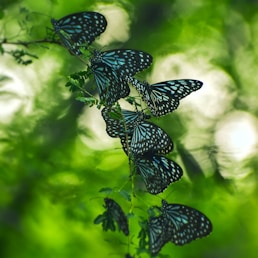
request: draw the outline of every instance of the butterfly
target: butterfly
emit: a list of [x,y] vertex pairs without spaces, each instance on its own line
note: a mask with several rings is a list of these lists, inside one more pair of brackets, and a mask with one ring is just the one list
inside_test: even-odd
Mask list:
[[[132,153],[135,155],[141,154],[152,151],[153,152],[157,152],[161,154],[167,154],[173,150],[173,142],[163,129],[154,124],[150,122],[145,121],[145,119],[150,117],[142,112],[135,112],[127,110],[121,110],[121,114],[120,119],[114,119],[109,116],[109,112],[115,109],[110,109],[104,108],[102,111],[102,115],[106,123],[107,128],[106,129],[107,133],[112,137],[120,137],[123,148],[126,154]],[[126,147],[129,146],[129,149]]]
[[129,95],[130,91],[129,87],[126,81],[122,79],[122,77],[116,72],[108,66],[104,64],[99,64],[95,63],[97,64],[93,64],[90,66],[91,72],[92,72],[96,82],[97,88],[101,102],[108,106],[111,106],[117,101],[121,98],[123,98]]
[[106,205],[107,211],[111,214],[113,219],[116,221],[119,228],[127,237],[129,235],[129,231],[128,220],[125,214],[118,203],[113,200],[114,199],[109,198],[105,198],[104,200]]
[[118,226],[119,230],[120,230],[127,236],[129,235],[129,231],[128,220],[125,214],[118,203],[112,199],[110,198],[106,198],[104,199],[106,211],[102,214],[96,217],[94,221],[94,224],[98,224],[102,223],[103,229],[104,231],[108,231],[110,229],[111,231],[115,231],[115,221]]
[[146,154],[141,156],[135,156],[134,161],[136,172],[142,177],[145,184],[148,192],[155,195],[160,193],[164,191],[170,184],[177,181],[182,177],[183,173],[182,168],[175,162],[165,157],[165,156],[149,154]]
[[121,76],[125,75],[129,76],[133,76],[137,73],[141,71],[142,71],[150,66],[152,62],[152,56],[149,54],[143,51],[128,49],[113,49],[115,50],[110,50],[102,52],[100,52],[96,50],[93,52],[93,55],[90,60],[91,63],[98,63],[105,64],[109,66],[114,70],[119,71]]
[[204,214],[197,210],[191,207],[185,205],[177,204],[169,204],[164,200],[162,200],[162,215],[164,219],[166,224],[171,230],[171,237],[170,241],[177,245],[183,245],[189,243],[194,240],[208,235],[212,230],[212,223]]
[[[95,77],[101,100],[104,100],[108,106],[112,105],[116,101],[129,95],[130,91],[127,80],[124,80],[124,76],[132,76],[148,67],[152,62],[152,56],[142,51],[127,49],[116,49],[103,52],[94,51],[93,55],[90,59],[90,66],[93,73]],[[108,96],[104,96],[105,92],[109,92]],[[95,72],[96,68],[97,66],[97,75]]]
[[203,84],[201,81],[190,79],[173,80],[156,83],[151,85],[146,82],[141,82],[131,76],[127,76],[126,79],[129,83],[131,83],[142,96],[142,98],[150,109],[153,116],[162,116],[175,110],[179,105],[179,101],[191,93],[201,88]]
[[166,243],[170,241],[177,245],[184,245],[198,238],[204,237],[211,233],[212,229],[212,224],[210,220],[201,212],[191,207],[185,205],[179,204],[169,204],[164,200],[162,200],[161,215],[157,217],[150,218],[149,223],[149,246],[151,254],[154,255],[158,254],[161,249]]
[[58,20],[54,19],[51,19],[51,22],[54,28],[55,33],[57,33],[65,47],[73,54],[77,55],[81,55],[80,47],[84,46],[86,47],[90,45],[99,35],[105,31],[107,24],[106,18],[102,14],[95,12],[77,12],[79,13],[74,13],[66,16]]

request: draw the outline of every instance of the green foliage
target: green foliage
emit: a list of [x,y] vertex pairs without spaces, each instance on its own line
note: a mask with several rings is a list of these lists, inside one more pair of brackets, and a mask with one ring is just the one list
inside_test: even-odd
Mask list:
[[10,51],[10,54],[14,57],[15,61],[19,64],[26,65],[28,65],[32,63],[32,59],[28,59],[28,57],[31,58],[38,59],[38,57],[30,53],[23,50],[18,50],[18,49],[14,51]]
[[[173,114],[155,121],[171,135],[175,144],[175,151],[169,155],[184,167],[185,176],[177,183],[158,196],[151,196],[145,192],[141,179],[130,177],[130,167],[120,145],[105,144],[104,128],[99,128],[99,101],[88,88],[89,73],[77,59],[60,46],[53,48],[58,43],[52,32],[45,35],[46,27],[50,27],[49,15],[57,17],[80,10],[86,6],[90,10],[108,10],[108,5],[98,6],[95,1],[63,2],[50,4],[51,8],[41,3],[40,8],[35,5],[35,1],[25,0],[21,5],[5,3],[5,10],[0,10],[0,21],[4,26],[0,41],[0,51],[3,58],[12,57],[17,62],[10,67],[26,85],[36,85],[38,89],[25,96],[16,81],[13,86],[23,96],[15,99],[30,103],[30,108],[20,108],[8,122],[1,118],[0,140],[1,144],[0,171],[0,228],[1,257],[11,258],[16,257],[100,257],[149,257],[148,244],[148,217],[157,215],[159,211],[155,206],[160,204],[160,199],[165,198],[173,202],[183,203],[200,209],[211,218],[215,230],[209,237],[182,247],[167,244],[158,257],[235,257],[256,257],[258,224],[257,219],[257,160],[255,152],[243,160],[229,159],[230,154],[219,150],[209,157],[204,146],[215,144],[215,133],[225,117],[237,110],[257,117],[256,83],[257,51],[255,52],[257,20],[257,3],[238,1],[233,4],[227,1],[203,1],[187,3],[182,1],[128,1],[120,5],[130,16],[130,37],[127,42],[123,42],[122,47],[141,49],[150,52],[160,67],[158,71],[156,66],[152,68],[154,76],[145,77],[156,82],[158,76],[169,70],[169,78],[193,76],[204,81],[203,93],[210,86],[218,91],[219,95],[207,95],[202,107],[208,114],[202,115],[192,107],[184,109],[187,101]],[[103,210],[102,203],[105,196],[118,200],[127,215],[130,227],[129,239],[119,232],[115,220]],[[128,96],[125,101],[140,110],[144,105],[137,96]],[[7,80],[4,71],[0,76],[1,96],[12,79]],[[1,110],[7,110],[6,104],[13,101],[8,97],[6,102],[1,98]],[[174,60],[162,67],[168,57],[178,55]],[[84,119],[84,110],[95,117]],[[39,12],[44,15],[36,15],[32,20],[31,11]],[[102,133],[99,138],[93,133],[101,129]],[[11,62],[3,60],[2,64],[8,67]],[[95,224],[102,224],[104,232]],[[36,96],[31,102],[26,98]],[[17,66],[22,65],[22,74]],[[120,32],[114,28],[113,34]],[[182,54],[187,61],[183,63]],[[200,151],[193,150],[196,146]],[[217,116],[213,111],[219,111]]]

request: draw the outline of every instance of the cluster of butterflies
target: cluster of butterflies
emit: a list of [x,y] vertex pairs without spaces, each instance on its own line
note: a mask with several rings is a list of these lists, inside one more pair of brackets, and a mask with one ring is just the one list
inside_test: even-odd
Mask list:
[[[158,194],[162,192],[172,183],[179,180],[184,172],[178,164],[165,156],[173,150],[173,142],[163,129],[147,120],[153,117],[163,116],[175,110],[178,106],[181,99],[202,87],[203,82],[192,79],[170,80],[152,84],[140,81],[133,76],[147,68],[152,64],[153,59],[151,55],[143,51],[128,49],[115,49],[102,52],[93,50],[89,59],[89,69],[94,76],[101,103],[105,106],[101,112],[106,124],[106,130],[109,136],[120,138],[123,150],[134,163],[135,172],[142,177],[148,192],[152,194]],[[149,248],[151,254],[156,256],[166,242],[171,241],[177,245],[182,245],[190,242],[195,239],[208,235],[212,229],[211,223],[207,217],[200,212],[190,207],[179,204],[169,204],[163,200],[162,202],[161,215],[157,217],[151,217],[148,224]],[[59,37],[62,43],[72,55],[82,56],[95,39],[106,30],[107,23],[106,19],[102,14],[95,12],[80,12],[68,15],[58,20],[51,20],[55,32]],[[129,231],[127,218],[119,205],[113,200],[105,197],[106,212],[96,218],[95,223],[102,223],[104,230],[115,230],[115,222],[125,235],[129,235]],[[130,93],[130,85],[135,88],[141,96],[150,111],[151,115],[147,114],[142,111],[133,111],[121,109],[120,105],[114,105],[119,99],[127,97]]]
[[[142,232],[138,236],[145,238],[140,240],[145,240],[146,235],[148,235],[149,242],[148,244],[151,255],[156,256],[167,242],[171,242],[176,245],[181,246],[191,242],[196,239],[209,235],[212,230],[212,223],[203,213],[191,207],[180,204],[169,204],[164,200],[162,200],[162,207],[151,207],[150,209],[158,208],[159,216],[150,216],[147,226],[142,228]],[[102,223],[103,230],[106,231],[110,230],[115,232],[115,222],[117,225],[119,230],[123,232],[127,237],[129,234],[128,218],[118,203],[110,198],[104,198],[106,211],[95,219],[93,223],[98,224]]]

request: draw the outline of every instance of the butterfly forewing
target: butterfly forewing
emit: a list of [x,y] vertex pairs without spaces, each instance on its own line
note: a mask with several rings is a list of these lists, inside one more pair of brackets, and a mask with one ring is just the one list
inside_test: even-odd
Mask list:
[[212,232],[212,226],[211,222],[204,214],[197,210],[188,206],[180,204],[168,204],[164,199],[162,202],[162,215],[167,226],[171,232],[171,237],[170,241],[177,245],[183,245],[189,243],[194,240],[202,237],[206,236]]
[[80,47],[86,47],[92,43],[99,35],[105,31],[107,24],[105,17],[101,14],[96,12],[80,12],[78,13],[74,13],[66,16],[58,20],[52,19],[51,22],[54,28],[54,30],[59,36],[62,42],[68,50],[72,53],[76,55],[81,55]]
[[179,80],[174,80],[166,81],[150,85],[151,90],[153,91],[155,90],[163,94],[170,95],[171,95],[175,98],[181,99],[185,97],[194,91],[195,91],[201,88],[203,84],[201,81],[189,79],[181,79]]
[[113,69],[120,72],[121,75],[128,75],[132,76],[141,71],[142,71],[150,66],[152,62],[152,56],[149,54],[145,52],[137,50],[127,49],[117,49],[113,50],[109,50],[104,52],[99,52],[95,50],[91,59],[91,62],[102,63],[103,63],[109,66]]
[[148,192],[152,194],[157,194],[163,192],[170,184],[179,180],[182,176],[183,172],[180,166],[175,162],[163,156],[148,154],[149,155],[136,156],[134,160],[136,171],[139,175],[140,174],[144,181]]
[[106,206],[107,210],[112,216],[112,218],[116,221],[119,228],[127,237],[129,234],[128,220],[125,214],[121,208],[119,204],[112,199],[108,198],[106,198],[104,199]]
[[100,99],[105,105],[110,106],[121,98],[123,98],[129,95],[130,91],[129,87],[126,81],[124,80],[115,72],[108,66],[101,64],[91,64],[90,68],[94,76],[97,87],[99,94]]

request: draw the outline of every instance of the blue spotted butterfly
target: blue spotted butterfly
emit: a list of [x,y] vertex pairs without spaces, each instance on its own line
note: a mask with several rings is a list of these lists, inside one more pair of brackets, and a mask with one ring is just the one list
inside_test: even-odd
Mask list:
[[122,79],[122,77],[116,72],[108,66],[104,64],[96,64],[98,63],[91,65],[90,68],[94,76],[97,87],[100,99],[102,103],[108,106],[111,106],[117,101],[121,98],[123,98],[129,95],[130,91],[129,87],[126,81]]
[[117,202],[110,198],[105,198],[104,201],[105,201],[105,205],[106,211],[102,214],[95,218],[94,223],[97,224],[102,223],[103,229],[104,230],[106,231],[110,229],[110,230],[115,231],[115,223],[113,222],[116,222],[119,229],[120,230],[127,236],[129,235],[129,232],[128,219],[120,206]]
[[160,193],[164,191],[170,184],[177,181],[182,177],[183,173],[182,168],[175,162],[165,157],[166,156],[154,155],[149,153],[144,155],[138,156],[138,155],[134,157],[134,162],[137,175],[138,173],[142,177],[145,184],[148,192],[155,195]]
[[128,76],[130,77],[126,77],[127,81],[133,85],[136,89],[142,96],[142,98],[150,109],[153,116],[162,116],[175,110],[178,106],[180,100],[188,95],[193,92],[201,88],[203,84],[201,81],[190,79],[173,80],[167,81],[162,82],[150,85],[146,82],[141,82],[135,78]]
[[161,249],[166,243],[170,241],[177,245],[184,245],[191,242],[196,239],[204,237],[210,234],[212,230],[212,223],[204,214],[197,210],[191,207],[185,205],[179,204],[169,204],[164,200],[162,200],[161,216],[155,217],[151,217],[149,221],[149,246],[151,254],[154,255],[158,254]]
[[[107,128],[106,129],[107,133],[112,137],[120,137],[123,148],[127,155],[128,154],[139,155],[148,152],[153,152],[161,154],[167,154],[173,150],[173,142],[163,129],[154,124],[150,122],[144,121],[148,116],[142,112],[135,112],[127,110],[121,110],[121,115],[119,119],[112,118],[109,114],[115,111],[114,108],[104,108],[102,111],[102,115],[106,123]],[[127,145],[130,145],[128,150]]]
[[81,55],[80,47],[83,47],[87,48],[99,35],[105,31],[107,24],[105,17],[101,14],[96,12],[80,12],[78,13],[74,13],[66,16],[58,20],[52,19],[51,18],[51,22],[54,28],[55,33],[57,33],[61,40],[64,46],[69,50],[71,54],[77,55]]
[[[97,85],[101,100],[108,106],[112,105],[116,101],[129,95],[130,91],[127,80],[123,80],[123,76],[133,76],[137,73],[145,69],[151,65],[152,61],[152,56],[145,52],[136,50],[128,49],[116,49],[103,52],[94,51],[93,55],[90,59],[90,67],[93,73],[96,80]],[[106,71],[102,72],[99,70],[103,70],[104,66]],[[108,96],[106,96],[105,92],[109,92]],[[96,71],[97,69],[97,75],[95,71]]]

